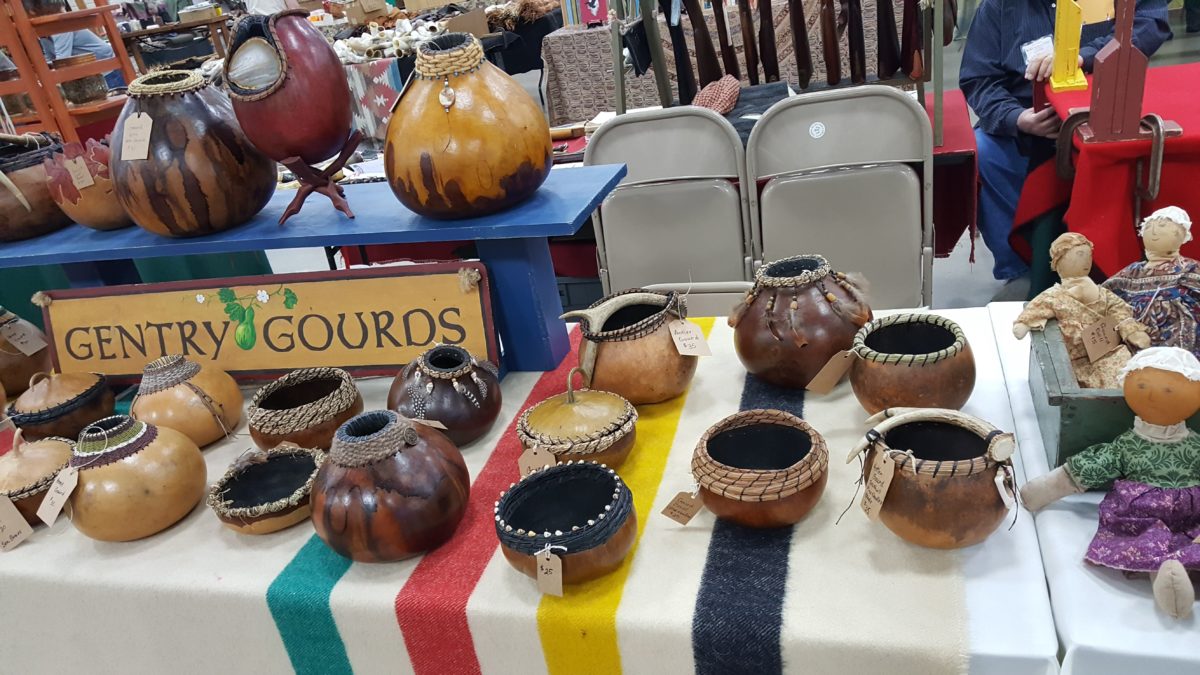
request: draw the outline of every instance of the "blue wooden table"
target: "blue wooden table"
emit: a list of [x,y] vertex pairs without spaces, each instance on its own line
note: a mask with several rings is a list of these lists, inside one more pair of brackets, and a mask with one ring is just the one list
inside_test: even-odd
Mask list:
[[293,191],[278,191],[269,203],[250,223],[216,235],[185,239],[165,238],[134,227],[104,233],[75,225],[41,237],[0,245],[0,269],[43,264],[85,263],[112,260],[309,247],[437,242],[475,240],[481,260],[487,265],[493,289],[493,308],[508,370],[551,370],[557,366],[569,349],[547,237],[573,235],[626,174],[624,164],[554,169],[534,197],[511,209],[489,217],[440,222],[419,216],[400,205],[386,183],[345,185],[345,194],[357,218],[352,220],[335,211],[327,199],[311,198],[302,211],[281,227],[276,222],[293,195]]

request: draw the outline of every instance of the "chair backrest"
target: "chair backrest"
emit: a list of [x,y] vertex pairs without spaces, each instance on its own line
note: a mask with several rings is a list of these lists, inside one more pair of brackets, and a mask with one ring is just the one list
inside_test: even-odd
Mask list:
[[[593,136],[585,153],[584,164],[625,163],[629,171],[623,183],[603,202],[595,220],[599,264],[605,293],[655,284],[687,285],[710,282],[744,282],[749,279],[749,221],[746,198],[738,186],[746,184],[744,149],[731,123],[708,109],[681,107],[622,115],[604,124]],[[701,304],[704,291],[693,292],[693,301]]]
[[747,145],[747,174],[751,180],[764,182],[760,191],[748,194],[754,264],[802,253],[823,253],[839,271],[864,273],[872,286],[871,301],[876,308],[909,307],[932,302],[932,132],[928,115],[910,96],[888,86],[863,86],[850,89],[820,92],[790,98],[773,105],[754,127]]

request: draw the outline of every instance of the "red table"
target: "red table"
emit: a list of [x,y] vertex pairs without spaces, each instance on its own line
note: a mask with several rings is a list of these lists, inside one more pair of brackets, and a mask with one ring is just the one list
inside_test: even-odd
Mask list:
[[[1067,229],[1087,236],[1095,245],[1094,261],[1098,269],[1106,274],[1115,273],[1128,264],[1142,259],[1142,249],[1134,225],[1134,191],[1137,159],[1149,157],[1150,141],[1137,141],[1097,144],[1082,144],[1076,135],[1076,174],[1073,183],[1058,179],[1053,162],[1042,164],[1026,179],[1015,221],[1013,244],[1018,253],[1028,254],[1030,250],[1024,239],[1029,224],[1057,208],[1067,207],[1064,219]],[[1200,63],[1151,68],[1147,75],[1142,114],[1155,113],[1182,126],[1184,135],[1166,140],[1159,198],[1142,206],[1143,217],[1159,207],[1170,205],[1180,206],[1194,216],[1200,216],[1200,90]],[[1090,90],[1048,94],[1059,116],[1065,118],[1071,109],[1090,106]],[[1183,254],[1193,257],[1200,257],[1200,240],[1184,245]]]

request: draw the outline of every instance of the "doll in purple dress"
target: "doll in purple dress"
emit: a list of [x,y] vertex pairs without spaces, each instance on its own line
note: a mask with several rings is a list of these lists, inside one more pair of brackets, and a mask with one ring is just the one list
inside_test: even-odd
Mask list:
[[1200,361],[1188,351],[1172,347],[1152,347],[1132,356],[1121,375],[1125,400],[1136,416],[1133,429],[1108,442],[1091,446],[1050,473],[1028,482],[1020,492],[1027,509],[1037,511],[1060,498],[1089,489],[1109,489],[1099,508],[1099,526],[1084,558],[1090,563],[1129,572],[1150,573],[1154,596],[1161,610],[1178,619],[1190,616],[1196,595],[1189,573],[1200,571],[1200,435],[1187,428],[1185,421],[1200,409]]
[[1132,306],[1134,318],[1147,326],[1152,345],[1180,347],[1200,357],[1200,328],[1197,324],[1197,315],[1200,311],[1200,265],[1197,261],[1180,255],[1181,246],[1192,239],[1190,218],[1185,211],[1177,207],[1165,207],[1153,213],[1143,221],[1139,229],[1145,251],[1146,260],[1129,265],[1106,281],[1103,286]]

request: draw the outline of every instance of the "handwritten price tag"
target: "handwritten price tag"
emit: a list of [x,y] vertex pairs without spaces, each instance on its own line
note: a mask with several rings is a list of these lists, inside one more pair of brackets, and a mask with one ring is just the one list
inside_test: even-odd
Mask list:
[[536,555],[537,571],[537,584],[539,592],[545,595],[551,595],[559,597],[563,596],[562,579],[562,560],[548,549]]
[[153,120],[147,113],[135,113],[126,119],[123,128],[121,155],[121,161],[140,160],[147,160]]
[[711,356],[712,352],[699,326],[684,319],[677,319],[670,322],[668,327],[675,345],[679,354],[683,355],[706,356]]
[[695,495],[688,491],[680,491],[660,513],[682,525],[687,525],[703,507],[703,502]]
[[78,483],[78,469],[74,467],[68,467],[59,472],[55,480],[51,485],[37,511],[37,516],[49,526],[53,525]]
[[866,478],[865,484],[866,489],[861,503],[861,507],[871,521],[876,521],[893,478],[895,469],[895,463],[889,452],[880,452],[876,457]]
[[518,462],[520,474],[523,477],[528,475],[549,465],[553,465],[557,464],[557,460],[553,454],[540,448],[539,446],[535,446],[526,450],[519,458]]
[[1116,321],[1110,318],[1106,318],[1086,326],[1083,330],[1083,338],[1089,361],[1094,363],[1118,348],[1121,344],[1116,326]]
[[89,170],[83,157],[77,157],[75,158],[66,160],[65,165],[76,188],[81,190],[94,185],[94,180]]
[[855,351],[843,350],[834,355],[809,383],[806,389],[818,394],[826,394],[833,390],[842,379],[848,371],[857,355]]
[[442,430],[447,430],[447,427],[442,423],[436,420],[418,419],[413,418],[412,421],[419,424],[432,428]]
[[26,356],[30,356],[42,350],[48,345],[32,325],[16,316],[10,314],[8,318],[0,324],[0,337],[2,337]]
[[0,496],[0,552],[7,552],[12,550],[26,539],[33,533],[33,529],[7,496]]

